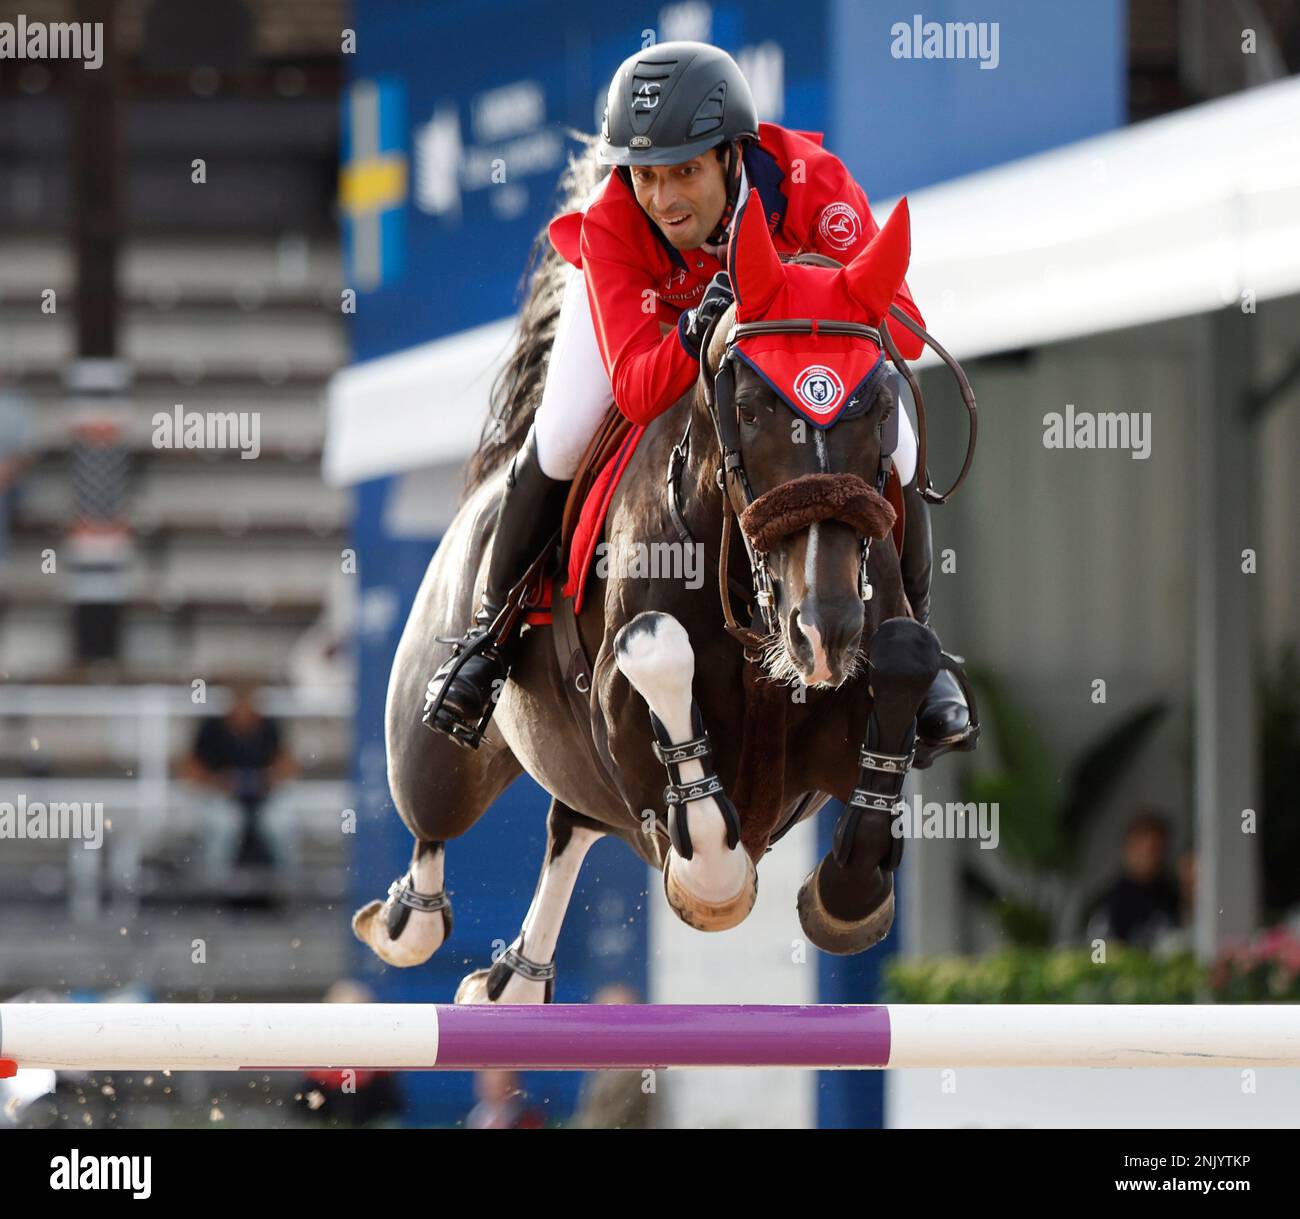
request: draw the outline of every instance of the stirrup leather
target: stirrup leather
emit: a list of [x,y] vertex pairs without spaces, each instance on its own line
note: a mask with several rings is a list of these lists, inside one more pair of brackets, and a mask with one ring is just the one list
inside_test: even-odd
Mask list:
[[[446,693],[470,658],[481,655],[494,663],[502,663],[507,680],[513,661],[512,655],[525,614],[539,599],[546,570],[559,539],[558,532],[510,590],[500,608],[495,610],[484,604],[476,614],[476,624],[457,640],[437,636],[438,642],[452,643],[453,651],[430,680],[426,690],[423,722],[434,731],[442,731],[460,743],[476,749],[481,742],[496,708],[497,699],[490,697],[481,717],[472,725],[447,717],[439,724]],[[489,616],[490,620],[484,625],[478,618]],[[433,686],[442,677],[436,693]]]

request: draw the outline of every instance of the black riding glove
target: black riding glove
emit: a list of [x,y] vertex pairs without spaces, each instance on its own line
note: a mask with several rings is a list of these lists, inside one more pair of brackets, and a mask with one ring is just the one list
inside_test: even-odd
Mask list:
[[679,318],[678,333],[682,346],[698,361],[701,356],[701,347],[710,326],[735,300],[728,273],[720,270],[709,283],[699,304],[692,309],[684,311]]

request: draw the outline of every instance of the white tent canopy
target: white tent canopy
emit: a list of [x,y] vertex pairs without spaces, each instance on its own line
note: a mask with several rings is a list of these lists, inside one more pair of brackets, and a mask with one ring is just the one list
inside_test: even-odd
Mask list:
[[[961,359],[1215,310],[1251,291],[1259,301],[1300,291],[1300,80],[1289,79],[917,192],[910,197],[914,254],[908,280],[933,333]],[[331,381],[325,472],[331,482],[348,483],[463,459],[477,441],[493,373],[507,350],[513,323],[507,319],[344,370]],[[892,201],[874,209],[882,224]]]

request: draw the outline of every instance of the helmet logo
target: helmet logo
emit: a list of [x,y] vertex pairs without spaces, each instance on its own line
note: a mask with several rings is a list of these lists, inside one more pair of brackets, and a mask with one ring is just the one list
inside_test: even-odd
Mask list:
[[861,222],[856,212],[848,203],[836,202],[828,205],[823,211],[819,225],[819,230],[823,239],[835,249],[846,250],[857,244],[862,231]]
[[830,414],[844,394],[843,382],[833,370],[824,365],[814,364],[803,369],[795,380],[793,388],[797,396],[814,414],[822,416]]
[[652,142],[649,137],[642,135],[638,135],[630,138],[629,143],[629,147],[634,148],[647,148],[652,146]]
[[632,103],[633,109],[652,110],[659,106],[661,84],[656,81],[643,81],[636,88]]

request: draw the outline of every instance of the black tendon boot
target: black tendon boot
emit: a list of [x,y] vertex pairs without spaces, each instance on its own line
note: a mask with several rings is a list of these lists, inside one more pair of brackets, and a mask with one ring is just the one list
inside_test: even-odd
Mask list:
[[432,730],[444,732],[464,746],[477,748],[516,652],[517,629],[500,639],[489,638],[489,628],[504,606],[510,590],[524,575],[557,529],[570,482],[548,478],[539,466],[535,430],[531,428],[507,472],[506,487],[499,507],[482,603],[473,623],[428,684],[423,721]]
[[[917,488],[915,479],[904,491],[905,507],[905,532],[901,562],[903,586],[917,621],[929,628],[932,549],[928,504]],[[953,747],[960,748],[969,735],[971,725],[969,707],[958,682],[951,672],[941,669],[925,696],[917,715],[917,733],[923,745],[944,747],[930,750],[931,758]]]

